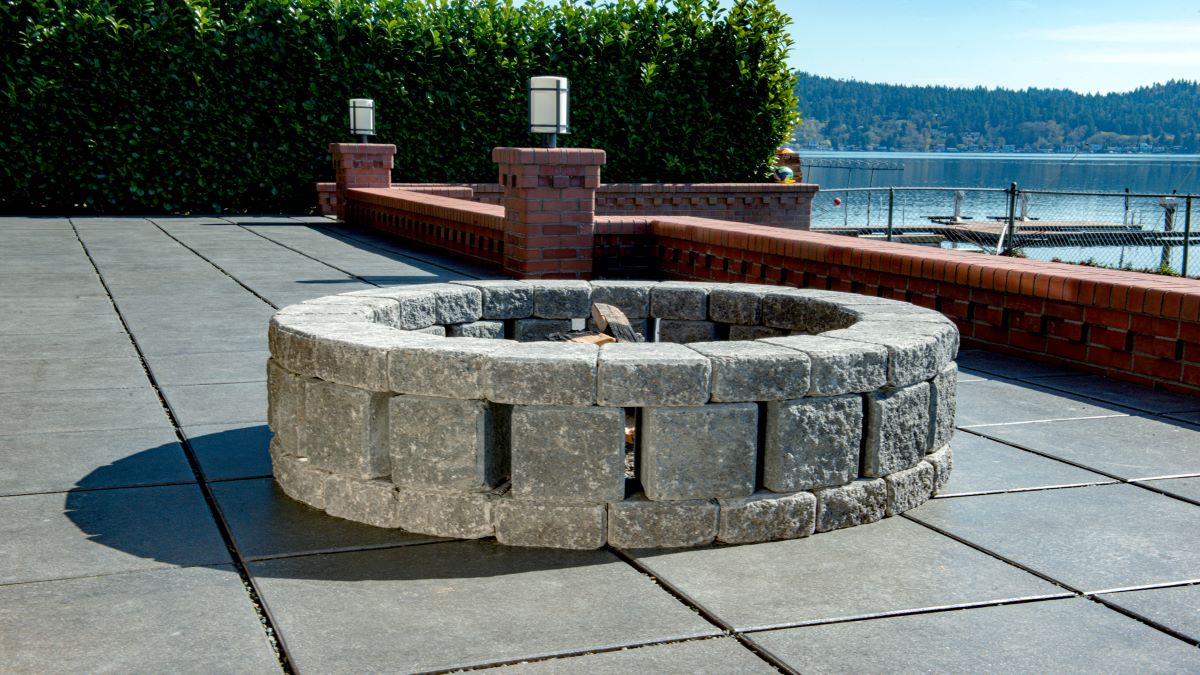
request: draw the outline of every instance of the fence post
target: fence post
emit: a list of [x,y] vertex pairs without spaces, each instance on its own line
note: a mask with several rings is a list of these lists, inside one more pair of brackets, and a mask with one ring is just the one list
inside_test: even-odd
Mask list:
[[888,212],[886,236],[887,241],[892,241],[893,218],[894,210],[894,188],[889,186],[888,193]]
[[1160,198],[1160,205],[1164,211],[1164,230],[1163,244],[1160,259],[1160,272],[1165,272],[1170,270],[1171,254],[1171,246],[1166,234],[1174,231],[1174,224],[1177,205],[1174,197]]
[[997,242],[996,255],[1006,255],[1011,252],[1012,247],[1011,242],[1015,234],[1015,222],[1016,202],[1018,194],[1018,183],[1012,182],[1008,190],[1009,196],[1006,223]]
[[1182,276],[1189,277],[1189,256],[1191,229],[1191,219],[1193,195],[1189,194],[1186,196],[1185,209],[1183,250],[1182,255]]

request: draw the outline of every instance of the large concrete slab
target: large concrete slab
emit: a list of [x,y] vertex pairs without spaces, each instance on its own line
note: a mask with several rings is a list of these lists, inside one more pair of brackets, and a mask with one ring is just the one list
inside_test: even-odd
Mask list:
[[231,560],[198,487],[183,485],[0,497],[0,584],[98,575],[162,567],[225,563]]
[[1196,644],[1200,644],[1200,585],[1182,586],[1101,595],[1096,597],[1106,602],[1131,612],[1145,619],[1175,632]]
[[4,366],[4,377],[0,378],[0,392],[18,392],[132,388],[148,386],[148,382],[144,368],[138,359],[130,356],[117,357],[47,358],[5,361]]
[[1200,427],[1151,417],[1129,416],[976,427],[975,431],[995,439],[1076,463],[1126,479],[1134,479],[1186,474],[1200,474]]
[[146,360],[159,386],[182,385],[238,383],[262,381],[266,380],[266,363],[269,356],[269,351],[248,351],[244,352],[204,353],[150,357]]
[[457,542],[373,551],[280,559],[250,564],[250,571],[298,669],[311,672],[420,671],[437,670],[719,634],[717,629],[611,553],[509,548],[486,542]]
[[905,514],[1057,580],[1071,588],[1087,592],[1200,579],[1200,537],[1195,536],[1200,516],[1200,507],[1130,485],[1102,485],[1052,490],[933,500]]
[[1200,504],[1200,476],[1187,478],[1167,479],[1144,481],[1137,483],[1154,490],[1159,490],[1178,497]]
[[741,631],[976,603],[1060,595],[1062,589],[903,518],[891,518],[876,523],[820,534],[804,539],[743,546],[671,551],[637,551],[634,556],[659,579],[677,588],[716,617]]
[[779,672],[733,638],[710,638],[688,641],[538,661],[490,669],[486,672],[496,675],[558,675],[562,673],[586,673],[590,675],[628,675],[632,673],[737,673],[741,675],[764,675]]
[[240,555],[246,560],[399,546],[437,541],[435,537],[411,534],[398,530],[373,527],[336,518],[286,497],[270,477],[246,480],[226,481],[212,484],[211,489],[232,534]]
[[960,427],[1036,421],[1120,415],[1135,413],[1133,409],[1089,399],[1076,395],[1053,391],[1026,384],[996,380],[982,380],[975,382],[962,382],[957,388],[957,410],[956,425]]
[[0,417],[0,436],[16,434],[90,430],[169,427],[169,421],[154,390],[147,386],[142,388],[0,393],[0,410],[5,411]]
[[960,367],[1003,377],[1023,379],[1079,375],[1079,372],[1065,367],[978,349],[960,350],[955,360]]
[[267,395],[264,375],[263,382],[165,386],[161,387],[164,396],[181,425],[189,426],[246,422],[265,422],[267,411]]
[[259,673],[280,672],[279,663],[236,571],[230,566],[222,566],[159,570],[17,585],[0,586],[0,654],[4,654],[4,671],[23,673],[76,672],[192,672]]
[[754,634],[750,639],[800,672],[811,673],[840,672],[922,672],[1088,673],[1105,672],[1193,672],[1200,668],[1200,650],[1087,599],[1066,599],[823,625]]
[[51,359],[64,358],[68,359],[88,357],[100,358],[137,357],[132,342],[125,332],[118,330],[89,333],[48,333],[21,335],[0,335],[0,361],[17,361],[31,359]]
[[1092,375],[1078,375],[1039,380],[1039,384],[1046,387],[1132,408],[1149,413],[1162,413],[1200,411],[1200,397],[1155,390],[1124,381]]
[[194,476],[174,432],[164,424],[160,427],[143,429],[125,429],[27,434],[0,437],[0,495],[23,494],[60,491],[194,482]]
[[271,474],[271,462],[268,451],[272,434],[266,424],[244,423],[228,423],[224,424],[188,426],[182,429],[199,464],[205,480],[212,481],[267,476]]
[[959,432],[953,438],[953,467],[948,484],[939,492],[939,496],[1034,489],[1106,482],[1114,482],[1110,478],[1001,443],[966,432]]

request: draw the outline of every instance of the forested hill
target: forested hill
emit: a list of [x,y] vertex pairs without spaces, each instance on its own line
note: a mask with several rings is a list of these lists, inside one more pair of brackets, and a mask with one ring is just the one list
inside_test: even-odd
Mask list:
[[803,122],[796,130],[796,142],[800,147],[842,150],[1129,152],[1200,152],[1200,82],[1172,81],[1124,93],[1083,95],[1067,90],[1039,89],[1015,90],[874,84],[798,73],[797,93]]

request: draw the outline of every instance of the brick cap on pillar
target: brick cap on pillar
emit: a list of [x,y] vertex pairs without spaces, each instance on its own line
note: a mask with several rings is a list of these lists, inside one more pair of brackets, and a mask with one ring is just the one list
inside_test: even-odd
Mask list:
[[606,163],[606,154],[604,150],[598,149],[570,148],[531,148],[497,147],[492,149],[492,161],[498,164],[516,164],[602,166]]
[[328,150],[335,155],[355,154],[360,155],[386,155],[393,156],[397,153],[395,144],[373,144],[351,143],[331,143]]

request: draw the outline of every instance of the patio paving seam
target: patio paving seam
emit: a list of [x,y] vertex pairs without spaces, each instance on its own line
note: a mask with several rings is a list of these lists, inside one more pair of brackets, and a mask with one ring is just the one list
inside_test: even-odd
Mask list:
[[1113,485],[1122,482],[1117,480],[1110,480],[1106,481],[1093,481],[1076,483],[1017,488],[975,491],[958,493],[940,494],[934,495],[933,499],[953,499],[967,497],[1003,494],[1009,494],[1086,487],[1101,485]]
[[[199,252],[168,232],[155,221],[149,221],[161,232],[176,243],[207,263],[243,288],[257,298],[272,308],[278,310],[278,306],[272,303],[212,260]],[[102,282],[103,284],[103,276],[101,275]],[[107,283],[105,287],[107,290]]]
[[[71,226],[77,240],[95,271],[121,325],[132,342],[138,358],[165,414],[167,415],[203,498],[247,595],[247,599],[263,627],[267,639],[277,656],[281,669],[288,674],[296,672],[274,621],[265,609],[265,604],[237,549],[230,529],[210,489],[204,480],[200,464],[187,436],[182,431],[180,421],[175,417],[149,367],[147,359],[115,301],[100,269],[72,219]],[[152,221],[153,225],[169,237],[172,236]]]
[[[986,435],[975,431],[975,427],[958,427],[957,431],[964,432],[1048,459],[1107,477],[1110,481],[1100,481],[1075,485],[1053,486],[975,493],[977,495],[1003,494],[1021,492],[1035,492],[1045,490],[1123,484],[1145,489],[1185,503],[1199,505],[1199,502],[1144,484],[1148,481],[1175,478],[1188,478],[1200,476],[1200,474],[1189,474],[1162,476],[1142,477],[1127,479],[1097,468],[1052,455],[1011,441]],[[976,496],[974,495],[947,495],[946,499],[961,496]]]
[[[549,662],[596,654],[610,653],[655,646],[695,643],[731,637],[737,639],[737,635],[718,635],[684,639],[640,642],[621,646],[600,648],[561,653],[542,657],[513,659],[484,663],[460,669],[424,671],[418,671],[412,675],[433,675],[442,673],[483,672],[493,669],[516,665]],[[774,668],[789,675],[799,673],[781,661],[764,658],[764,652],[770,653],[760,647],[738,640],[740,644],[765,661]]]
[[884,619],[976,609],[1036,603],[1071,599],[1084,596],[1065,592],[1060,594],[1049,594],[993,601],[985,601],[939,606],[887,611],[875,613],[795,622],[786,622],[743,629],[740,633],[748,637],[758,634],[782,630]]
[[1066,583],[1051,577],[964,538],[930,524],[904,513],[898,516],[920,525],[980,552],[1061,588],[1076,596],[1082,596],[1086,592],[1082,589],[1076,588]]
[[353,279],[370,285],[378,288],[380,285],[370,281],[351,272],[299,250],[287,244],[278,241],[246,227],[240,223],[232,222],[229,223],[253,235],[261,238],[278,246],[318,263],[326,266]]
[[1175,630],[1165,625],[1106,599],[1093,595],[1088,595],[1087,599],[1145,625],[1193,646],[1200,647],[1200,643],[1197,639]]
[[734,638],[743,646],[757,655],[770,665],[784,672],[791,673],[796,672],[784,662],[745,638],[740,631],[720,618],[682,590],[648,568],[639,561],[622,550],[611,546],[605,546],[605,549],[646,577],[681,603],[696,612],[699,616],[720,629],[728,636]]
[[1130,417],[1131,415],[1124,413],[1118,413],[1106,415],[1094,415],[1073,417],[1053,418],[1030,420],[1024,420],[1009,422],[999,422],[965,425],[957,428],[965,430],[970,429],[986,427],[994,427],[1009,426],[1038,423],[1082,420],[1116,418],[1117,417]]
[[188,486],[198,484],[193,481],[171,481],[167,482],[154,482],[153,484],[109,485],[94,487],[73,487],[68,490],[46,490],[23,492],[0,493],[0,497],[17,497],[88,492],[98,492],[118,490],[127,490],[133,488]]

